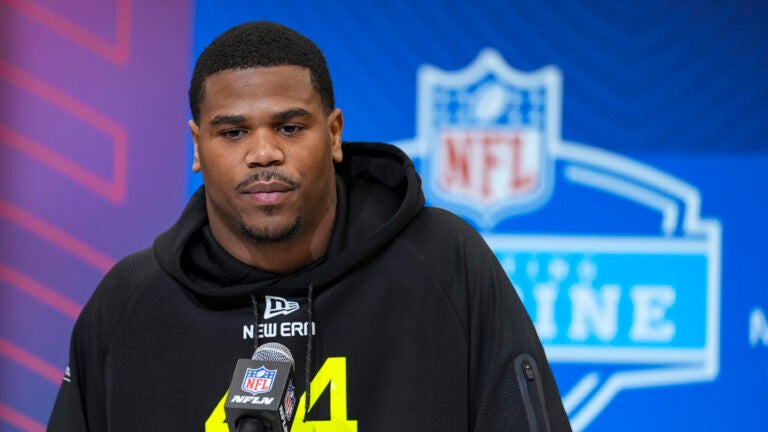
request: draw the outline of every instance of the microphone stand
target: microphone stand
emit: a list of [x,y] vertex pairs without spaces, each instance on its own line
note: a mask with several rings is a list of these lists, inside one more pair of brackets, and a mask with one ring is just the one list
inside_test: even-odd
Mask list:
[[237,432],[268,432],[272,430],[269,426],[259,419],[252,417],[244,417],[239,419],[237,423]]

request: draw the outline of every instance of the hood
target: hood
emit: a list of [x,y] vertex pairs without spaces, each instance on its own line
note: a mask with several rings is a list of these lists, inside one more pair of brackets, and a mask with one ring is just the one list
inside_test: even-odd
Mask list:
[[204,186],[191,197],[177,223],[157,238],[154,244],[154,253],[162,268],[182,285],[199,296],[222,299],[240,297],[257,292],[266,294],[301,295],[311,283],[320,291],[385,247],[416,215],[425,204],[420,179],[407,155],[395,146],[377,143],[345,142],[343,146],[343,161],[336,165],[337,191],[338,195],[336,217],[330,242],[325,256],[288,275],[265,272],[240,262],[224,250],[213,238],[208,224]]

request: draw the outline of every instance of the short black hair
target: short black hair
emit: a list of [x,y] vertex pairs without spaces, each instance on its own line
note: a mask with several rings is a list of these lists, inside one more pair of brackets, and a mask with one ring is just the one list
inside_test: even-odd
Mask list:
[[205,79],[209,76],[225,70],[290,65],[309,68],[311,83],[320,96],[324,108],[328,114],[334,109],[334,95],[332,82],[325,58],[320,49],[310,40],[301,34],[283,25],[266,21],[257,21],[242,24],[232,28],[219,36],[202,52],[197,61],[190,81],[189,94],[190,109],[194,122],[200,124],[200,106],[205,96]]

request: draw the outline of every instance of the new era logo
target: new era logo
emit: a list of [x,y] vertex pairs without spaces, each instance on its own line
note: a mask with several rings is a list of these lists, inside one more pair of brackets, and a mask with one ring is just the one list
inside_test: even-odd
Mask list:
[[269,319],[279,315],[287,315],[294,312],[300,308],[297,302],[289,301],[281,297],[265,296],[266,306],[264,315],[264,319]]

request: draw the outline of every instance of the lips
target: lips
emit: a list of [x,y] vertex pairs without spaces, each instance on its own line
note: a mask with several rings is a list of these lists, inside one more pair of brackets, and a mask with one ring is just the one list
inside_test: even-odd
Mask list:
[[242,192],[247,194],[260,193],[282,192],[286,192],[294,188],[284,183],[275,181],[270,182],[255,182],[244,188],[243,188]]
[[272,181],[273,182],[255,182],[242,189],[242,193],[247,195],[259,204],[274,204],[279,202],[289,192],[294,189],[293,187],[284,183]]

